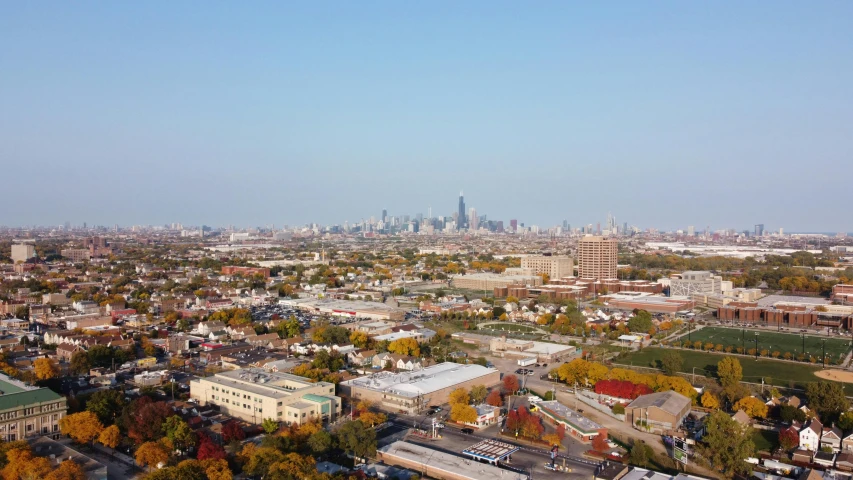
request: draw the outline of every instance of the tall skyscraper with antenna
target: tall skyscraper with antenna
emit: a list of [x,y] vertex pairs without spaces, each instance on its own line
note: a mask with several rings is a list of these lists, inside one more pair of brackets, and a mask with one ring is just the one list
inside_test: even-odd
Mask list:
[[463,191],[460,191],[458,209],[457,230],[461,230],[467,227],[466,215]]

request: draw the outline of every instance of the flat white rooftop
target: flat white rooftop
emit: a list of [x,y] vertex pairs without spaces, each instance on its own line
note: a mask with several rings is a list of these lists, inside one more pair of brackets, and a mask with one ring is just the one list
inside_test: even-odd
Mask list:
[[455,477],[474,480],[492,479],[507,480],[527,480],[527,476],[491,465],[479,462],[404,441],[397,441],[379,450],[381,456],[385,463],[398,459],[424,466],[431,470],[450,473]]
[[343,385],[384,392],[395,395],[412,398],[422,395],[427,395],[433,392],[464,382],[485,376],[498,371],[497,369],[489,368],[474,364],[463,365],[451,362],[444,362],[417,371],[401,373],[381,372],[340,383]]

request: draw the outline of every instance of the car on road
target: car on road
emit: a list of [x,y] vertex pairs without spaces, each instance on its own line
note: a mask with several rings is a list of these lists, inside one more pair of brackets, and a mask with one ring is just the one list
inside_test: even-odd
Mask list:
[[475,432],[474,431],[472,428],[463,428],[462,430],[461,428],[461,433],[471,435]]

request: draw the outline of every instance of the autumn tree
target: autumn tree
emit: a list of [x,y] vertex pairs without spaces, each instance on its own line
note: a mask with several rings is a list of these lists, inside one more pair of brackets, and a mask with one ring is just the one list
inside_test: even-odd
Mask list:
[[199,460],[216,459],[226,459],[226,452],[221,446],[217,444],[208,436],[200,432],[199,437],[199,447],[197,453],[197,457]]
[[503,406],[503,401],[500,392],[497,390],[492,390],[485,399],[486,403],[492,406],[499,407]]
[[448,398],[448,402],[451,406],[459,404],[466,405],[470,404],[470,396],[467,391],[463,388],[457,388],[451,392]]
[[28,445],[23,447],[10,449],[6,453],[6,464],[0,472],[4,480],[33,479],[37,479],[44,478],[51,473],[52,467],[49,460],[44,457],[37,457],[33,455]]
[[470,405],[461,403],[451,404],[450,420],[461,423],[475,423],[478,417],[476,409]]
[[350,342],[357,348],[367,348],[370,340],[368,336],[365,332],[359,331],[353,331],[350,335]]
[[115,449],[121,441],[122,436],[119,428],[115,425],[111,425],[101,431],[98,437],[98,442],[107,447],[113,449]]
[[239,441],[245,439],[245,433],[241,427],[238,422],[232,420],[226,423],[222,429],[223,440],[227,443],[231,442],[233,440],[237,440]]
[[786,452],[789,451],[798,446],[800,441],[798,433],[792,428],[785,428],[779,432],[778,438],[778,442],[782,450]]
[[416,357],[420,356],[420,346],[416,340],[412,338],[403,338],[391,342],[388,346],[388,351],[391,353],[396,353],[402,355],[412,356]]
[[170,440],[174,448],[184,451],[188,449],[196,444],[196,437],[194,433],[187,423],[176,414],[165,419],[162,424],[161,428],[166,438]]
[[768,406],[761,400],[755,397],[751,396],[749,397],[745,397],[735,403],[733,406],[734,411],[742,410],[749,416],[753,418],[766,418],[768,413]]
[[610,447],[607,443],[606,435],[600,433],[594,437],[592,442],[592,446],[595,451],[602,453],[608,451]]
[[717,370],[717,375],[721,385],[724,389],[739,384],[742,379],[743,374],[742,367],[738,359],[732,356],[726,356],[718,363]]
[[720,408],[720,404],[718,399],[713,393],[708,390],[706,390],[701,398],[701,403],[704,408],[711,409],[716,409]]
[[166,402],[154,402],[148,397],[140,397],[132,402],[124,411],[119,421],[123,424],[128,433],[128,437],[137,444],[157,440],[163,436],[162,425],[166,418],[175,414]]
[[503,391],[509,394],[514,394],[519,388],[519,383],[518,379],[515,375],[509,374],[511,375],[505,375],[502,381],[502,385]]
[[87,480],[88,477],[79,464],[74,461],[69,459],[62,462],[59,467],[50,472],[50,474],[45,477],[45,480]]
[[86,411],[69,415],[60,419],[59,424],[61,433],[69,436],[79,443],[88,443],[96,439],[104,428],[96,415],[91,412]]
[[159,442],[149,441],[144,443],[136,450],[135,457],[136,462],[142,466],[148,466],[149,468],[157,466],[158,464],[167,462],[169,458],[169,452],[163,444]]
[[34,372],[37,380],[49,380],[58,377],[59,373],[59,368],[53,360],[46,358],[38,358],[33,362]]

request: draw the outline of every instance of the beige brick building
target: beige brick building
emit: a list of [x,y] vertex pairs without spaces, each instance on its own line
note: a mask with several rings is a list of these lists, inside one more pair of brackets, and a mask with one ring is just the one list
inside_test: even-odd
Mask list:
[[59,436],[59,420],[65,416],[67,409],[66,398],[47,388],[31,388],[0,374],[0,440],[8,442],[46,435]]
[[613,279],[617,278],[617,268],[618,250],[617,241],[599,236],[585,236],[579,241],[578,248],[578,276],[581,278],[589,278],[602,280],[607,279]]
[[572,258],[568,256],[537,256],[522,257],[521,261],[521,269],[528,273],[536,275],[546,274],[552,279],[557,279],[565,277],[570,277],[574,275],[574,263]]
[[341,399],[335,395],[335,385],[328,382],[319,382],[313,383],[308,379],[295,375],[256,368],[248,368],[221,373],[208,377],[195,379],[190,382],[190,396],[202,405],[210,403],[218,405],[223,413],[257,424],[268,418],[291,424],[300,424],[316,419],[324,421],[335,421],[341,412]]

